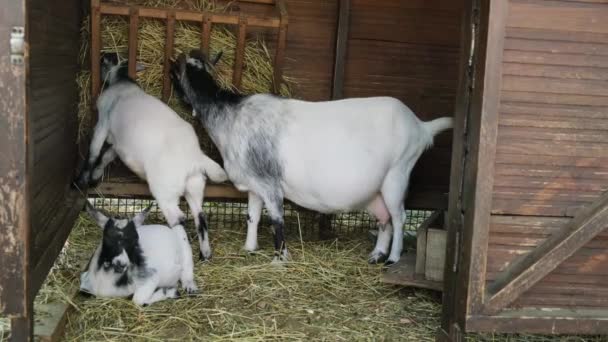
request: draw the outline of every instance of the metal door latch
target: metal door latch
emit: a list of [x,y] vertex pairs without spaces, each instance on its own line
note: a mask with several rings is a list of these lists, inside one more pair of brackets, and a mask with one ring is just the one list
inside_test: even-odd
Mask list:
[[25,41],[25,32],[24,27],[18,26],[14,26],[11,31],[10,44],[10,60],[12,65],[21,65],[24,63]]

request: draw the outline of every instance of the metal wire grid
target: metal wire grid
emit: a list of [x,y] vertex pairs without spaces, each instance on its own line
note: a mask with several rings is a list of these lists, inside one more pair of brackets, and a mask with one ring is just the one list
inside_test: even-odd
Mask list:
[[[214,200],[205,202],[203,209],[207,217],[208,223],[211,229],[228,229],[232,230],[245,229],[247,216],[247,203],[238,201],[224,201]],[[322,226],[322,215],[287,202],[284,206],[285,227],[288,234],[301,232],[304,237],[316,237]],[[362,232],[377,228],[376,219],[363,211],[353,212],[330,215],[328,227],[331,232],[337,234],[343,234],[355,232]],[[155,201],[150,199],[109,197],[104,198],[90,198],[94,206],[114,215],[124,217],[133,216]],[[407,210],[404,230],[415,231],[422,222],[433,213],[428,210]],[[162,214],[157,206],[153,206],[149,220],[164,221]],[[260,222],[260,227],[270,227],[270,220],[264,208]],[[181,201],[180,207],[190,220],[192,219],[186,201]]]

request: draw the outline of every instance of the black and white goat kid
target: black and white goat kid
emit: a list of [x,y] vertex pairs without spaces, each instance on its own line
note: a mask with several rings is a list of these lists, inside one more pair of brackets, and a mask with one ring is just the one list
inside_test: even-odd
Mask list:
[[[257,228],[263,204],[267,209],[274,227],[275,260],[283,260],[288,256],[284,238],[283,199],[287,198],[299,205],[323,213],[367,209],[380,221],[380,230],[376,245],[369,258],[370,262],[378,262],[388,257],[387,263],[398,262],[402,249],[405,212],[403,204],[411,171],[421,154],[432,145],[434,136],[441,131],[452,127],[452,118],[446,117],[427,122],[420,121],[410,109],[397,99],[388,97],[358,98],[324,102],[311,102],[282,98],[267,94],[244,96],[220,88],[213,77],[213,66],[219,58],[210,63],[199,50],[193,50],[188,58],[182,53],[172,65],[172,78],[177,93],[191,106],[222,155],[225,169],[230,179],[239,190],[249,192],[247,241],[244,249],[251,251],[257,249]],[[391,238],[392,246],[388,255]]]
[[194,280],[192,251],[184,227],[179,224],[171,228],[161,225],[142,225],[151,207],[149,207],[130,219],[120,219],[109,217],[97,210],[87,201],[87,212],[103,230],[103,238],[90,260],[85,272],[81,274],[80,290],[100,297],[127,297],[133,295],[133,301],[138,305],[148,305],[161,300],[178,297],[178,280],[186,293],[196,293],[198,290]]
[[80,187],[94,186],[102,176],[104,168],[117,156],[137,175],[148,182],[150,190],[170,227],[183,223],[185,216],[178,206],[180,197],[184,196],[192,212],[197,230],[202,259],[211,258],[211,252],[207,226],[202,209],[206,176],[215,182],[227,181],[227,176],[221,167],[202,152],[193,127],[159,99],[145,93],[128,75],[128,63],[125,59],[120,64],[116,53],[105,53],[101,60],[101,72],[104,83],[104,88],[97,102],[98,116],[86,166],[80,174],[77,183]]

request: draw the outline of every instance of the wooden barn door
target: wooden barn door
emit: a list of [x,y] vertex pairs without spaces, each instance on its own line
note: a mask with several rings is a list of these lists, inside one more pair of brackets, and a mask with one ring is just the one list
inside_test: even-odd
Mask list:
[[[13,317],[13,326],[21,327],[28,326],[32,308],[29,304],[28,283],[29,207],[29,197],[27,179],[28,164],[26,90],[27,68],[24,31],[26,20],[25,1],[1,0],[0,5],[0,271],[0,314]],[[25,340],[25,336],[15,336],[15,340]]]
[[608,4],[590,1],[488,0],[468,0],[462,34],[464,47],[461,59],[461,76],[456,114],[449,208],[449,228],[442,327],[438,334],[439,340],[459,340],[465,331],[520,332],[551,334],[608,334],[608,306],[605,283],[608,270],[608,178],[605,148],[608,85],[605,72],[608,49]]
[[78,57],[81,16],[81,0],[23,0],[19,1],[0,0],[0,314],[11,317],[11,339],[17,341],[30,340],[33,336],[33,300],[63,246],[76,218],[84,203],[84,197],[69,187],[79,157],[76,142],[78,92],[75,80],[79,69]]

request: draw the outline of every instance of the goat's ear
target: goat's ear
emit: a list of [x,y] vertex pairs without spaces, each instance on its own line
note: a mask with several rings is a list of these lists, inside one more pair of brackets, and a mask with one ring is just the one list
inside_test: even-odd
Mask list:
[[221,58],[223,54],[223,50],[220,50],[210,61],[211,65],[214,66],[218,63]]
[[94,219],[100,228],[104,228],[108,222],[109,218],[101,212],[95,208],[94,208],[92,204],[87,200],[86,202],[85,200],[87,213],[91,216],[90,217]]
[[149,206],[133,217],[132,220],[136,227],[142,226],[149,213],[154,204],[155,203],[151,203]]

